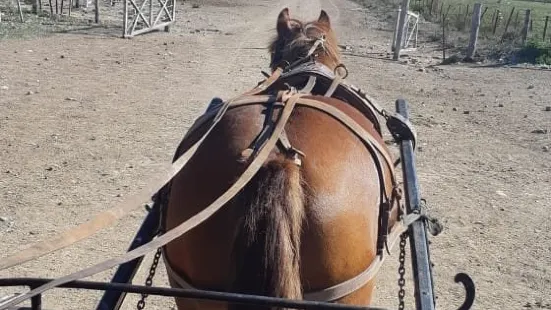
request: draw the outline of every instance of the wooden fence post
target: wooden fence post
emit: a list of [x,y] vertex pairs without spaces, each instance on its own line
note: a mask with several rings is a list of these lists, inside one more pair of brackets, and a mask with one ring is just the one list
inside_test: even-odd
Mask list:
[[531,18],[531,11],[532,10],[528,9],[526,11],[523,29],[522,30],[522,44],[524,45],[526,42],[528,35],[529,31],[529,27]]
[[467,23],[469,11],[469,4],[467,4],[465,13],[464,18],[463,25],[463,29],[465,29],[467,27]]
[[495,35],[497,28],[498,23],[500,19],[501,13],[499,9],[496,11],[496,15],[494,23],[493,30],[492,34]]
[[99,0],[95,0],[94,7],[95,5],[95,22],[96,24],[99,23]]
[[403,39],[406,34],[404,34],[405,24],[407,17],[409,9],[409,5],[410,1],[408,0],[402,0],[401,10],[400,12],[399,19],[399,23],[398,27],[395,47],[394,51],[393,60],[398,60],[400,55],[401,45]]
[[50,11],[50,15],[51,13],[50,17],[53,18],[54,18],[54,14],[52,0],[47,0],[49,1]]
[[470,37],[469,46],[468,46],[466,58],[468,59],[472,59],[475,53],[476,49],[477,41],[479,30],[481,18],[481,3],[475,3],[473,8],[473,12],[471,24]]
[[401,6],[401,4],[398,8],[396,17],[396,21],[393,36],[393,40],[391,48],[391,49],[393,53],[396,47],[397,38],[398,30],[400,24]]
[[505,28],[502,37],[502,41],[504,40],[507,34],[508,28],[510,24],[511,20],[515,10],[515,7],[513,7],[510,14],[505,26]]
[[23,24],[24,20],[22,10],[21,4],[21,0],[17,0],[18,11],[19,11],[20,20]]
[[442,46],[443,56],[443,60],[446,60],[446,33],[447,19],[449,12],[452,6],[451,4],[450,4],[447,9],[446,13],[441,12],[442,18]]
[[39,13],[39,9],[40,11],[39,6],[40,6],[39,4],[40,0],[36,0],[34,4],[32,6],[32,13],[33,13],[38,15]]
[[153,0],[149,0],[149,27],[153,27]]
[[481,15],[481,21],[483,19],[485,15],[488,10],[488,7],[485,7],[485,8]]
[[127,37],[128,27],[128,18],[129,14],[128,9],[128,1],[130,0],[123,0],[123,8],[124,12],[123,25],[123,36],[121,37],[125,38]]
[[545,41],[545,40],[547,29],[549,18],[549,16],[546,16],[545,21],[543,33],[543,36],[542,40]]

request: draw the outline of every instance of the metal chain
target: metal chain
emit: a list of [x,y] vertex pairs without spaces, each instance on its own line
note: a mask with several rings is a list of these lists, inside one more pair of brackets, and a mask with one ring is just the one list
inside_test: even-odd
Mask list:
[[[146,279],[145,284],[147,286],[152,286],[153,281],[153,277],[155,276],[156,269],[158,265],[162,252],[161,248],[158,248],[153,259],[153,261],[150,267],[149,274]],[[145,306],[145,300],[148,296],[148,294],[141,294],[141,298],[138,302],[137,305],[137,309],[139,310],[143,310]]]
[[400,248],[399,259],[399,269],[398,267],[399,278],[398,282],[399,288],[398,295],[399,301],[399,305],[398,310],[404,310],[405,306],[404,302],[405,296],[405,289],[404,291],[405,283],[405,277],[404,279],[405,271],[405,263],[406,247],[406,243],[408,236],[408,232],[401,233],[399,248]]

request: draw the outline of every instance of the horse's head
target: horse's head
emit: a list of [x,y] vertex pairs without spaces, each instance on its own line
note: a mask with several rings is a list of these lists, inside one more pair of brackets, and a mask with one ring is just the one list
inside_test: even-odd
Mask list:
[[304,23],[296,19],[290,18],[289,9],[285,8],[280,13],[277,20],[277,35],[270,45],[269,50],[271,54],[271,61],[270,66],[273,71],[274,69],[283,63],[290,64],[305,58],[312,58],[316,61],[321,63],[333,70],[340,64],[340,56],[337,41],[334,33],[331,27],[330,19],[326,12],[322,10],[317,20],[312,22]]

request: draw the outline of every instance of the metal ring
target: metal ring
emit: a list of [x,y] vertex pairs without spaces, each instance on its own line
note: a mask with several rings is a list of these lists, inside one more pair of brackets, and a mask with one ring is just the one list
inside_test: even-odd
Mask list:
[[[342,79],[345,79],[348,75],[348,71],[344,64],[340,64],[335,67],[334,72],[335,75],[339,75]],[[340,69],[341,68],[345,70],[345,72],[344,76],[342,76],[339,74],[338,73],[338,69]]]

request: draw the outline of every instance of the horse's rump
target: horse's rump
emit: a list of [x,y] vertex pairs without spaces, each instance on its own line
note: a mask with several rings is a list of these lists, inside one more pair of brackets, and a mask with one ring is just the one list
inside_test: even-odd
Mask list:
[[[297,106],[284,129],[291,145],[304,153],[301,168],[287,157],[284,150],[276,147],[255,177],[225,208],[202,225],[168,245],[168,255],[176,258],[170,260],[182,262],[173,268],[197,287],[300,299],[301,278],[314,279],[303,284],[307,291],[328,287],[350,279],[365,270],[374,256],[378,235],[376,219],[370,226],[364,223],[377,218],[379,214],[379,193],[390,178],[388,169],[384,169],[384,176],[378,176],[376,165],[384,160],[371,150],[349,129],[331,116],[308,106]],[[242,151],[254,147],[267,124],[277,118],[282,106],[261,101],[267,96],[257,96],[259,102],[251,103],[228,110],[215,129],[197,152],[194,160],[175,180],[179,192],[172,196],[173,201],[169,221],[173,226],[199,211],[220,195],[237,177],[247,164]],[[371,121],[357,109],[344,101],[322,96],[304,95],[304,99],[322,102],[339,110],[356,122],[382,146],[381,151],[386,152],[382,138]],[[198,120],[177,149],[181,154],[202,135],[209,124],[209,116]],[[319,206],[323,209],[333,208],[332,214],[349,214],[360,220],[359,224],[338,222],[339,229],[326,224],[327,210],[318,211]],[[335,265],[334,249],[339,249],[358,261],[344,268]],[[323,250],[324,236],[332,230],[342,231],[342,240],[333,235],[332,251]],[[299,263],[301,247],[305,257],[311,257],[307,267]],[[187,253],[174,254],[177,249],[188,249]],[[302,213],[306,214],[306,220],[297,222]],[[200,248],[206,242],[215,243],[207,248]],[[353,239],[360,245],[346,245]],[[276,283],[286,283],[288,287],[277,287]],[[306,234],[309,241],[300,245]],[[300,228],[303,223],[306,227],[301,235]],[[211,107],[210,113],[216,113],[216,107]],[[304,181],[305,188],[301,186],[300,180]]]

